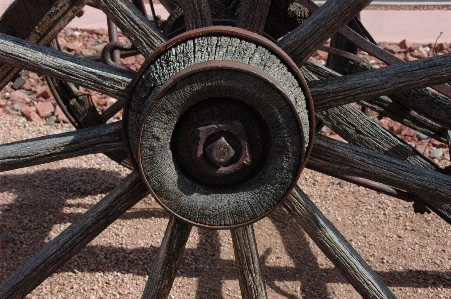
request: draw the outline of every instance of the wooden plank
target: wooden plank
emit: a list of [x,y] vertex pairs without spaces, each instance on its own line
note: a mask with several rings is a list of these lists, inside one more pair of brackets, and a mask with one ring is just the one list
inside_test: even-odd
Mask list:
[[166,41],[166,37],[162,34],[156,26],[141,13],[137,7],[127,0],[94,0],[97,6],[110,18],[114,21],[114,22],[129,39],[132,43],[143,55],[147,57],[164,42]]
[[[21,0],[13,2],[5,12],[0,21],[0,27],[3,28],[2,32],[23,39],[27,39],[28,41],[45,45],[49,44],[66,25],[81,11],[87,0],[80,0],[46,1],[37,5],[35,1],[31,0]],[[15,68],[8,65],[0,65],[0,88],[2,88],[15,77],[20,68]],[[18,15],[20,15],[20,19],[25,21],[17,22]],[[27,9],[32,7],[34,9]]]
[[236,26],[241,28],[261,34],[264,30],[271,2],[271,0],[241,0],[239,4],[238,14],[236,22]]
[[[371,71],[354,74],[336,78],[312,82],[310,89],[315,106],[315,111],[323,111],[330,108],[375,97],[408,91],[451,81],[451,55],[442,55],[412,62],[393,65]],[[451,111],[451,101],[440,97],[436,101],[431,107],[423,107],[427,111],[432,111],[430,114],[434,116],[436,122],[447,127],[451,127],[451,119],[448,112]],[[417,111],[421,110],[418,103]]]
[[180,4],[183,11],[184,18],[186,30],[190,30],[203,27],[212,26],[213,22],[210,9],[209,4],[207,0],[180,0]]
[[136,72],[129,70],[123,70],[103,64],[94,62],[83,58],[67,54],[51,48],[29,42],[0,33],[0,62],[7,63],[13,66],[25,69],[77,84],[100,92],[116,98],[125,99],[128,95],[128,88]]
[[245,299],[260,299],[267,298],[265,283],[261,270],[254,230],[252,225],[248,225],[237,228],[231,230],[231,234],[234,247],[235,257],[235,264],[237,269],[242,298]]
[[370,0],[328,0],[309,18],[302,24],[285,36],[278,44],[299,66],[303,65],[318,48],[330,37],[351,20],[372,1]]
[[448,175],[427,169],[363,148],[354,145],[341,142],[332,139],[321,135],[317,135],[312,153],[308,163],[307,167],[314,169],[316,165],[323,167],[328,167],[334,171],[348,175],[365,178],[371,180],[391,186],[417,195],[421,197],[431,198],[446,203],[451,203],[451,181]]
[[103,125],[71,132],[41,137],[18,142],[0,145],[0,171],[4,171],[46,163],[83,155],[98,153],[109,151],[124,149],[124,142],[122,136],[121,121],[107,125]]
[[396,298],[381,279],[377,275],[344,237],[321,212],[301,189],[296,186],[283,204],[293,217],[312,239],[315,243],[332,262],[346,277],[356,290],[361,294],[363,298]]
[[79,218],[58,236],[47,244],[33,257],[24,265],[17,270],[9,277],[0,284],[0,298],[6,299],[15,298],[23,298],[53,273],[68,260],[75,255],[112,223],[130,208],[143,198],[149,193],[147,186],[143,183],[140,177],[137,173],[132,173],[105,197]]
[[167,298],[170,292],[174,280],[188,239],[193,226],[173,216],[171,216],[160,248],[153,260],[153,262],[142,298],[145,299],[156,298]]

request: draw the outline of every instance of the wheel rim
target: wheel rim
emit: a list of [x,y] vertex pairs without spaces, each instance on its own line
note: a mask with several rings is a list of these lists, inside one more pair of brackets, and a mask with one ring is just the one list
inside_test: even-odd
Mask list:
[[[257,264],[252,267],[247,267],[253,262],[248,259],[255,260],[256,254],[255,239],[252,226],[248,226],[233,228],[232,233],[237,261],[237,268],[240,269],[240,281],[243,297],[249,298],[256,297],[260,298],[265,296],[264,286],[258,264],[258,257]],[[151,26],[144,21],[142,17],[134,18],[136,11],[131,8],[126,2],[116,1],[98,1],[98,3],[115,21],[124,26],[123,30],[134,38],[133,41],[141,51],[148,54],[155,50],[164,39],[160,33],[146,34],[138,34],[132,24],[137,23],[143,26],[137,26],[136,28],[144,30],[150,28],[154,30]],[[342,248],[346,256],[356,256],[357,262],[349,268],[340,261],[341,254],[327,248],[321,248],[345,273],[349,274],[353,271],[353,267],[357,267],[361,273],[366,273],[367,276],[362,283],[358,278],[350,277],[350,281],[359,292],[364,296],[382,298],[388,298],[393,296],[386,286],[382,284],[372,271],[366,272],[369,269],[359,269],[359,267],[368,267],[363,261],[360,261],[358,255],[346,241]],[[118,215],[124,212],[135,202],[147,194],[147,190],[137,174],[132,174],[124,184],[125,187],[114,190],[106,199],[103,203],[99,205],[83,219],[95,215],[95,219],[100,221],[104,217],[107,210],[114,207],[117,202],[121,209],[117,211]],[[293,34],[279,42],[279,46],[286,50],[297,63],[301,63],[307,59],[310,52],[318,47],[323,41],[319,41],[314,42],[312,38],[306,38],[302,28],[292,31]],[[168,256],[172,253],[176,253],[181,256],[187,236],[189,236],[190,226],[172,218],[166,236],[160,251],[159,257],[163,263]],[[318,224],[316,220],[311,220],[304,222],[310,215],[321,214],[303,193],[297,187],[291,191],[291,195],[284,203],[287,210],[291,212],[294,218],[304,227],[312,223]],[[8,292],[13,291],[9,294],[25,294],[35,287],[36,281],[30,287],[19,290],[22,286],[18,281],[22,280],[22,285],[28,277],[32,277],[38,268],[28,267],[24,267],[27,269],[21,269],[9,279],[2,284]],[[335,2],[322,10],[323,15],[314,17],[319,18],[326,16],[324,20],[331,21],[331,15],[340,13],[352,8],[350,15],[354,15],[370,1],[342,1],[347,4],[340,4],[338,0]],[[69,251],[68,255],[75,254],[71,248],[73,244],[82,247],[90,240],[96,236],[96,233],[86,236],[80,236],[80,241],[72,241],[78,237],[82,230],[80,229],[75,233],[69,232],[63,235],[58,239],[64,249]],[[145,294],[149,296],[166,296],[170,287],[171,282],[163,287],[163,284],[158,277],[149,279]],[[198,13],[192,21],[189,26],[200,27],[210,25],[211,21],[208,17],[210,13],[208,6],[201,2],[194,2],[194,7],[199,4]],[[442,202],[446,202],[449,197],[450,188],[446,182],[447,177],[434,173],[434,179],[438,182],[437,184],[445,189],[434,193],[434,190],[427,190],[432,195],[436,195]],[[311,147],[307,147],[306,154],[303,149],[297,163],[296,171],[291,170],[292,177],[288,182],[289,187],[285,187],[284,195],[295,182],[300,169],[302,168],[307,160],[302,155],[308,156]],[[307,124],[303,124],[297,135],[298,137],[303,135],[304,139],[309,146],[313,146],[312,137],[314,119],[312,117]],[[143,175],[146,179],[147,183],[152,182],[149,175],[153,169],[148,170],[142,167],[142,163],[147,164],[139,157],[141,153],[139,147],[132,146],[131,153],[132,151],[136,164],[140,165]],[[326,241],[315,235],[322,230],[327,230],[331,228],[331,224],[323,219],[323,226],[312,230],[309,232],[316,242],[324,245],[332,239]],[[312,167],[320,167],[326,165],[332,165],[326,163],[320,153],[314,151],[310,163]],[[103,225],[91,224],[86,224],[86,229],[90,229],[94,227],[96,232],[101,231],[110,223],[116,219],[116,215],[109,217]],[[129,82],[130,74],[109,69],[108,71],[115,74],[119,81],[125,84]],[[342,23],[337,23],[323,30],[320,35],[325,36],[334,33],[336,29],[340,27],[348,21],[342,21]],[[135,137],[126,137],[126,143],[129,139],[132,144],[141,144],[139,140],[147,135],[145,130]],[[360,153],[367,153],[351,146],[342,148],[348,152],[353,158]],[[244,28],[249,28],[260,22],[246,23],[240,15],[238,18],[238,25]],[[254,221],[266,215],[266,210],[264,213],[251,217],[250,219],[238,221],[240,225]],[[14,64],[15,58],[10,58],[7,48],[2,48],[2,57],[7,61]],[[187,16],[192,17],[192,8],[183,1],[181,1],[181,5]],[[174,260],[169,260],[172,276],[175,275],[174,269],[176,269],[179,262],[179,256]],[[253,1],[245,1],[240,11],[246,11],[250,7],[255,7],[256,3]],[[292,40],[299,41],[309,41],[308,45],[305,50],[298,47]],[[253,282],[257,287],[248,287],[249,283],[249,278],[242,274],[255,274],[255,279]],[[50,271],[54,271],[56,267],[65,261],[65,257],[58,256],[54,267],[50,267]],[[320,139],[317,144],[318,148],[323,148],[330,151],[331,149],[327,147],[327,141]],[[52,254],[47,248],[35,258],[30,260],[29,264],[35,263],[39,256]],[[410,169],[404,163],[399,163],[399,168],[409,173],[418,169],[416,168]],[[383,156],[373,155],[374,161],[386,162],[390,160]],[[295,108],[299,118],[307,116],[311,117],[313,108],[303,115]],[[307,97],[309,93],[301,78],[298,82],[298,87],[303,86]],[[15,45],[19,44],[16,40],[7,38],[2,41]],[[90,136],[102,136],[102,132],[89,131]],[[337,232],[333,231],[332,233],[328,232],[329,236],[337,236],[342,239],[343,237]],[[27,62],[26,64],[32,68],[40,68],[41,66]],[[155,287],[165,289],[164,291],[156,293],[152,293]],[[22,167],[23,165],[18,163],[17,158],[11,167]],[[303,28],[316,28],[313,21]],[[401,182],[395,181],[393,187],[402,188]],[[435,79],[430,79],[431,84],[435,84],[438,82],[446,82]],[[154,271],[161,271],[160,265],[155,265]],[[365,283],[370,282],[376,285],[375,289]],[[45,261],[42,266],[48,267],[51,262]],[[171,245],[177,244],[175,251],[171,251]],[[125,11],[125,15],[116,13],[122,9]],[[261,25],[256,27],[255,31],[262,31]],[[130,123],[124,121],[125,127],[130,128]],[[269,8],[270,1],[268,1],[263,6]],[[130,130],[126,129],[126,134],[133,135]],[[302,144],[302,138],[298,139],[297,144]],[[132,195],[137,195],[137,199],[131,200]],[[206,223],[194,221],[190,221],[202,225]],[[449,76],[449,71],[443,68],[445,73]],[[429,181],[421,183],[426,187]],[[279,196],[279,200],[282,202],[284,196]],[[147,115],[151,115],[153,110],[149,110]],[[24,65],[21,61],[15,66]],[[333,119],[334,118],[330,115],[325,118]],[[25,276],[24,280],[16,277]],[[137,122],[137,124],[143,124],[142,120]],[[50,75],[58,75],[50,71]],[[332,150],[333,155],[339,153]],[[77,79],[74,75],[74,80],[82,80],[84,79]],[[22,275],[23,271],[27,272],[26,275]],[[310,109],[312,105],[307,104],[307,105]],[[304,133],[309,128],[307,135]],[[431,171],[426,173],[431,176]],[[83,223],[82,219],[77,224]],[[13,281],[15,286],[10,286]],[[414,193],[419,191],[412,189]],[[218,160],[217,163],[224,163]],[[311,35],[313,31],[308,31]],[[221,141],[223,146],[225,141]],[[50,151],[50,146],[46,148]],[[87,68],[92,67],[88,64]],[[325,161],[330,163],[332,160]],[[26,59],[27,55],[23,54]],[[119,88],[115,89],[119,92]],[[63,143],[66,141],[58,141]],[[8,146],[3,147],[8,149]],[[179,213],[174,213],[180,216]]]

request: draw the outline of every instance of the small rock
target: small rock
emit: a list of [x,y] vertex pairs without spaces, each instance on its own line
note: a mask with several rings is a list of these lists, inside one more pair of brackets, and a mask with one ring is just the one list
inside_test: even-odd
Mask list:
[[45,125],[51,125],[51,126],[55,125],[57,118],[55,116],[51,116],[46,120]]
[[416,138],[417,136],[418,140],[423,141],[428,139],[430,138],[426,135],[420,132],[416,132]]
[[13,105],[17,103],[22,104],[22,105],[28,103],[26,102],[30,100],[29,99],[27,95],[20,91],[13,91],[10,95],[10,101]]
[[406,50],[410,49],[413,45],[412,42],[406,39],[405,39],[398,44],[401,49]]
[[48,117],[53,114],[54,110],[55,110],[53,104],[50,102],[38,102],[36,105],[36,109],[39,116],[43,118]]
[[445,42],[443,43],[441,43],[437,44],[436,49],[438,51],[448,50],[449,48],[449,44]]
[[31,91],[31,86],[29,82],[27,80],[21,88],[28,91]]
[[5,100],[1,100],[0,98],[0,107],[2,107],[6,106],[6,101]]
[[36,97],[41,97],[45,99],[52,97],[52,94],[49,88],[50,87],[44,86],[37,86],[34,92],[36,95]]
[[442,157],[443,153],[443,150],[439,148],[440,149],[434,149],[430,151],[430,157],[435,159],[438,158]]
[[11,98],[10,97],[10,93],[9,92],[5,92],[4,94],[4,98],[7,99]]
[[36,112],[32,111],[30,114],[29,118],[26,118],[30,121],[36,122],[40,122],[42,121],[40,117]]
[[56,117],[58,122],[65,123],[69,123],[69,121],[68,119],[59,106],[56,106],[55,109],[55,113],[54,113]]
[[4,113],[3,109],[0,109],[0,116],[1,116],[5,115],[5,111]]
[[17,104],[14,104],[13,108],[18,111],[20,111],[23,105],[19,103],[15,103]]
[[70,42],[66,45],[66,49],[70,51],[76,51],[80,50],[80,43],[77,41],[72,41],[74,42]]
[[94,31],[97,35],[107,35],[108,33],[107,29],[101,28],[97,29]]

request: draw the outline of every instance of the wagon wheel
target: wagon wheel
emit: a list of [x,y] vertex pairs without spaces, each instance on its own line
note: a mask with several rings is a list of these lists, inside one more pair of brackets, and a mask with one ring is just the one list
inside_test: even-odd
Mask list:
[[[143,297],[160,298],[168,295],[192,225],[231,230],[241,291],[244,298],[266,298],[264,279],[261,274],[252,223],[269,214],[278,204],[283,205],[364,298],[394,298],[390,291],[345,239],[322,214],[296,184],[303,165],[340,176],[365,178],[392,186],[385,190],[399,196],[417,196],[421,202],[437,208],[445,219],[451,196],[450,177],[401,142],[370,122],[347,103],[395,93],[403,104],[423,115],[410,118],[418,127],[430,119],[442,129],[451,129],[449,114],[450,99],[434,94],[435,103],[425,112],[400,93],[451,81],[451,55],[446,55],[357,74],[319,81],[306,85],[299,69],[322,43],[359,13],[370,1],[330,0],[306,21],[275,43],[261,37],[271,1],[242,1],[237,9],[236,27],[213,27],[209,4],[204,1],[180,1],[188,31],[169,41],[127,0],[95,0],[141,52],[149,58],[138,74],[74,57],[6,34],[0,36],[0,55],[2,62],[76,83],[126,101],[126,112],[123,122],[97,126],[72,132],[0,146],[0,170],[4,171],[81,155],[116,150],[127,150],[135,171],[97,204],[39,252],[0,285],[0,298],[15,298],[25,296],[126,211],[150,192],[172,215],[156,261],[152,267]],[[318,118],[341,130],[350,143],[345,144],[320,136],[314,137],[314,119],[310,93]],[[310,79],[337,75],[316,65],[305,65],[303,72]],[[365,130],[353,130],[357,125]]]

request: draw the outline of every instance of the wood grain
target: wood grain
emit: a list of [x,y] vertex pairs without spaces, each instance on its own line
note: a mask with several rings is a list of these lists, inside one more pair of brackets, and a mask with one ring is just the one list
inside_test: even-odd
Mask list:
[[[389,95],[426,87],[451,81],[451,55],[442,55],[412,62],[396,64],[382,68],[360,73],[315,82],[310,85],[310,89],[315,106],[315,111],[323,111],[333,107],[343,105],[348,103],[361,101],[384,95]],[[422,106],[434,116],[436,121],[440,121],[440,124],[450,127],[449,111],[451,111],[451,101],[439,97],[435,103],[431,104],[427,107]]]
[[352,246],[345,238],[302,191],[299,187],[296,186],[286,200],[284,206],[320,249],[345,276],[357,291],[361,294],[363,298],[396,298],[386,285],[369,266]]
[[289,56],[301,67],[308,59],[324,42],[352,19],[372,1],[370,0],[330,0],[325,2],[316,12],[301,25],[284,37],[277,44],[286,51]]
[[9,277],[0,284],[0,298],[6,299],[19,298],[23,298],[53,273],[68,260],[76,254],[113,222],[135,204],[147,195],[149,191],[137,173],[132,173],[104,198],[78,219],[59,235],[54,239],[45,245],[41,250],[24,265],[17,270]]
[[241,28],[261,34],[264,30],[271,2],[271,0],[241,0],[239,3],[238,14],[236,22],[236,26]]
[[451,203],[451,181],[447,175],[421,167],[363,148],[353,145],[337,141],[321,135],[317,135],[311,157],[306,167],[314,169],[316,165],[323,167],[327,167],[337,172],[352,176],[361,177],[395,187],[417,195],[421,197],[431,198],[444,203]]
[[4,171],[46,163],[83,155],[98,153],[122,149],[125,150],[121,132],[121,122],[116,123],[54,135],[37,138],[23,141],[0,145],[0,171]]
[[0,33],[0,61],[18,67],[77,84],[100,92],[114,97],[123,99],[127,97],[127,90],[131,81],[134,78],[135,72],[130,70],[123,70],[64,53],[51,48],[29,42]]
[[235,263],[238,273],[238,278],[240,286],[242,298],[245,299],[262,299],[267,298],[265,283],[261,270],[254,230],[252,225],[249,225],[230,230],[234,247],[235,257]]
[[189,224],[171,215],[161,246],[158,252],[154,258],[145,289],[142,296],[142,299],[150,299],[167,298],[170,292],[172,285],[177,273],[177,270],[181,261],[184,250],[192,228],[193,227]]
[[210,9],[209,4],[207,0],[180,0],[180,4],[183,11],[184,18],[186,30],[190,30],[203,27],[212,26],[213,22]]
[[114,22],[129,39],[136,48],[146,57],[147,57],[164,42],[166,41],[166,37],[162,34],[156,26],[141,13],[137,7],[127,0],[96,0],[94,1],[110,19],[111,18]]
[[[447,130],[439,125],[420,115],[396,101],[392,99],[397,95],[395,94],[390,97],[382,96],[360,101],[359,103],[364,106],[372,109],[381,115],[386,116],[417,131],[421,132],[442,142],[446,143],[446,136]],[[301,70],[308,81],[312,81],[329,78],[340,77],[340,74],[329,69],[310,60],[309,59]],[[353,65],[358,65],[366,70],[373,69],[369,66],[366,66],[356,62],[352,62]]]
[[[2,28],[8,27],[12,29],[13,35],[19,38],[43,45],[49,44],[57,35],[80,11],[88,0],[82,0],[46,1],[50,3],[47,7],[45,3],[41,3],[37,8],[34,1],[28,0],[20,0],[13,3],[3,15],[0,24]],[[15,77],[20,68],[15,68],[8,65],[0,65],[0,88],[2,88]],[[25,22],[17,22],[17,16],[19,13],[22,20],[28,20]],[[22,9],[25,7],[33,7],[32,10]]]

